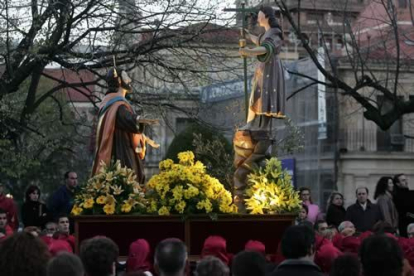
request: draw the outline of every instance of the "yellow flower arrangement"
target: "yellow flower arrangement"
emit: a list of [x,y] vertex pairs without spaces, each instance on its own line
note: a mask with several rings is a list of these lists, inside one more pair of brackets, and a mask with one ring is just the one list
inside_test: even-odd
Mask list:
[[162,207],[158,210],[158,214],[161,215],[170,215],[170,212],[168,208],[164,206]]
[[278,159],[272,158],[266,161],[266,166],[248,175],[248,187],[245,193],[245,201],[246,209],[252,214],[270,214],[291,213],[295,213],[300,210],[301,202],[298,192],[294,188],[291,182],[291,178],[286,170],[282,170],[281,163]]
[[156,213],[160,215],[179,214],[190,214],[205,213],[209,214],[216,213],[237,213],[237,208],[232,201],[232,196],[217,179],[212,177],[206,173],[205,166],[199,161],[195,161],[193,152],[187,151],[178,154],[179,163],[175,163],[170,158],[159,163],[160,173],[152,177],[148,182],[146,186],[148,190],[147,197],[149,201],[147,209],[147,213]]
[[194,153],[191,151],[188,151],[179,153],[178,154],[179,163],[183,165],[193,165],[195,156],[194,157]]
[[132,207],[132,205],[130,205],[127,201],[126,203],[122,205],[121,210],[121,211],[125,213],[129,213],[131,211]]
[[105,204],[106,202],[106,196],[100,196],[96,199],[96,203],[99,204]]
[[77,206],[75,206],[72,210],[72,214],[76,216],[76,215],[80,215],[82,213],[83,209]]
[[85,200],[83,204],[83,206],[85,209],[89,209],[93,207],[94,203],[94,199],[93,198],[89,198]]
[[116,214],[142,213],[146,212],[148,208],[144,190],[136,180],[136,176],[133,170],[126,167],[122,167],[119,160],[109,166],[102,164],[102,168],[98,174],[89,179],[86,185],[82,187],[79,192],[75,195],[75,203],[71,213],[74,215],[95,214],[105,214],[109,215]]
[[106,204],[103,209],[105,213],[105,214],[110,215],[110,214],[114,214],[115,210],[115,204]]

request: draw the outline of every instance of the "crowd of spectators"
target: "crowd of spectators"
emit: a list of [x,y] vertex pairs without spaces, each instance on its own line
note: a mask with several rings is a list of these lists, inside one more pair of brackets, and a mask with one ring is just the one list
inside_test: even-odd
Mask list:
[[2,275],[61,276],[113,276],[117,275],[130,276],[144,275],[175,276],[195,275],[200,276],[271,276],[298,275],[320,276],[324,275],[345,276],[413,276],[414,239],[399,238],[379,227],[376,233],[371,232],[355,236],[355,229],[351,222],[343,221],[339,227],[342,231],[333,236],[328,234],[326,221],[315,221],[315,230],[305,225],[290,226],[284,233],[277,252],[273,254],[267,254],[265,245],[259,241],[247,241],[244,250],[234,255],[227,251],[225,238],[217,236],[211,236],[206,239],[199,259],[190,259],[186,246],[181,240],[174,238],[165,239],[152,248],[146,240],[140,239],[131,243],[126,264],[119,263],[119,248],[113,240],[102,235],[82,241],[78,256],[69,247],[60,247],[53,251],[44,240],[29,231],[16,233],[4,240],[0,246],[0,270]]
[[413,276],[414,258],[414,232],[413,213],[414,199],[405,175],[379,178],[373,197],[377,203],[370,202],[368,187],[358,187],[355,192],[356,202],[345,209],[343,194],[334,191],[329,198],[325,214],[312,200],[310,188],[301,188],[299,192],[303,203],[295,224],[285,231],[276,252],[267,252],[265,243],[255,240],[246,241],[243,252],[228,252],[226,238],[219,236],[211,236],[206,239],[198,258],[189,258],[186,246],[181,240],[174,238],[166,239],[155,245],[151,245],[146,239],[138,239],[131,243],[126,263],[120,262],[118,245],[108,237],[99,236],[83,241],[79,250],[79,255],[75,255],[75,240],[71,230],[73,226],[67,213],[73,203],[73,197],[77,184],[77,174],[69,171],[65,176],[65,184],[52,194],[47,205],[40,201],[41,190],[33,185],[28,187],[25,196],[25,201],[21,209],[21,218],[24,226],[23,231],[17,231],[19,222],[15,205],[12,199],[5,197],[2,184],[0,187],[0,275],[68,276],[157,275],[163,276],[202,275],[220,276],[231,275],[242,276],[319,275],[378,276],[409,275]]

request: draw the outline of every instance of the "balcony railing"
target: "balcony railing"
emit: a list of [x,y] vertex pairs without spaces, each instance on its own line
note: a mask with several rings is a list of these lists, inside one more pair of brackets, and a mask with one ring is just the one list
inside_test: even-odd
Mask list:
[[381,152],[388,152],[392,151],[401,152],[410,152],[414,153],[414,139],[407,138],[406,136],[414,136],[414,130],[407,131],[403,134],[386,132],[374,130],[348,129],[344,130],[340,130],[339,139],[339,146],[340,150],[345,151],[367,151],[372,152],[376,151]]
[[[367,130],[357,129],[340,129],[338,135],[338,150],[342,152],[401,152],[414,153],[414,139],[408,137],[414,137],[414,129],[408,129],[401,134],[378,131],[374,129]],[[328,138],[318,141],[318,131],[317,126],[308,126],[301,129],[304,136],[304,148],[302,153],[306,155],[315,155],[318,151],[324,154],[333,153],[336,147],[336,142],[333,138],[332,128],[328,127]]]

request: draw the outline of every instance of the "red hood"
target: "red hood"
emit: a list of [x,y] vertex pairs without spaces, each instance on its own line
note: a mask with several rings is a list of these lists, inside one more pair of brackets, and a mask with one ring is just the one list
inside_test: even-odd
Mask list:
[[245,250],[248,251],[252,251],[260,253],[264,255],[266,255],[265,245],[262,242],[254,240],[249,240],[245,245]]
[[127,272],[134,271],[148,271],[152,270],[151,256],[151,252],[149,243],[144,239],[139,239],[130,244],[129,251],[129,253],[127,261],[127,266],[126,268]]
[[334,246],[332,242],[324,238],[317,240],[315,247],[316,252],[315,255],[314,262],[320,267],[323,272],[328,273],[329,273],[333,262],[338,256],[342,255],[342,253],[339,249]]
[[227,252],[226,245],[226,241],[223,237],[219,236],[210,236],[205,240],[201,255],[202,258],[206,256],[214,256],[218,258],[222,261],[227,265],[229,265],[230,261],[230,256]]
[[358,254],[359,246],[360,248],[361,241],[358,237],[350,236],[348,237],[344,237],[342,240],[342,245],[341,243],[342,248],[341,249],[343,253],[347,253]]

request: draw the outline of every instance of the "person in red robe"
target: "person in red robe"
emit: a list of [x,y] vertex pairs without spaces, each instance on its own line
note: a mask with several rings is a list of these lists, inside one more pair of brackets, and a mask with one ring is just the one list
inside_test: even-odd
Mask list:
[[204,242],[204,243],[201,254],[201,258],[203,258],[207,256],[213,256],[221,260],[224,264],[228,265],[231,263],[232,255],[227,252],[227,242],[223,237],[219,236],[209,236]]
[[152,257],[150,246],[147,240],[143,239],[138,239],[130,244],[128,257],[126,263],[126,272],[144,272],[148,271],[153,272],[153,266],[152,262],[153,256]]
[[8,224],[7,214],[5,210],[1,209],[0,210],[0,242],[9,236],[13,235],[13,230]]
[[1,182],[0,185],[0,208],[4,210],[6,212],[7,216],[8,225],[14,230],[12,231],[17,231],[19,226],[19,224],[17,212],[17,207],[13,199],[8,197],[4,194],[4,186]]
[[130,85],[131,80],[125,71],[118,68],[111,68],[108,73],[106,79],[108,86],[108,91],[100,105],[98,117],[98,124],[96,134],[96,150],[92,172],[92,176],[98,174],[104,163],[108,167],[112,161],[120,160],[122,166],[126,166],[134,171],[140,184],[143,184],[145,180],[142,161],[145,150],[146,138],[143,134],[144,125],[157,123],[157,120],[144,119],[135,113],[131,105],[125,98],[126,94],[132,90]]

